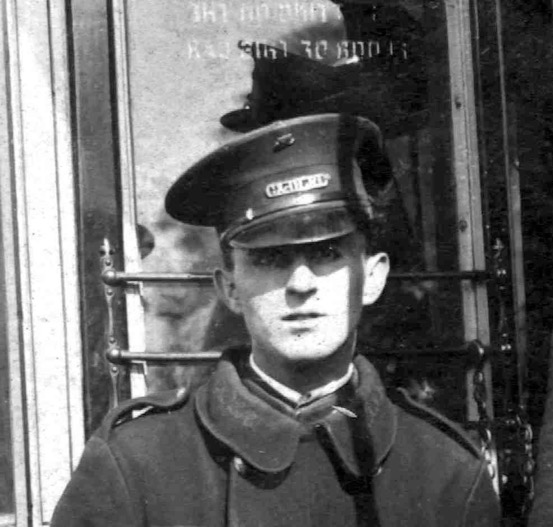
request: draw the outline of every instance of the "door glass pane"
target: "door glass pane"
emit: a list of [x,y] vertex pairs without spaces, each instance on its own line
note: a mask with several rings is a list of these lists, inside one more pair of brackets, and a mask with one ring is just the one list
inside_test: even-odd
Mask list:
[[[389,220],[378,245],[390,254],[395,272],[458,270],[458,244],[457,191],[451,162],[452,140],[446,3],[427,0],[384,2],[341,2],[341,7],[331,1],[233,0],[210,1],[132,0],[127,3],[129,65],[138,215],[144,245],[153,248],[142,261],[143,270],[168,272],[209,271],[221,262],[216,237],[209,229],[177,224],[163,210],[164,193],[180,173],[214,148],[235,137],[254,119],[256,125],[305,113],[346,112],[367,116],[383,129],[394,172],[394,181],[383,190],[389,203]],[[465,408],[464,360],[409,355],[413,348],[453,348],[463,343],[464,332],[459,281],[391,280],[383,298],[365,313],[360,332],[359,345],[378,364],[389,382],[411,386],[414,392],[443,408],[454,417],[461,419]],[[179,287],[171,286],[145,286],[147,349],[163,351],[196,351],[221,347],[230,342],[248,341],[242,324],[217,302],[213,289],[208,286]],[[187,382],[209,368],[177,366],[148,368],[148,389],[155,390]],[[404,349],[404,358],[380,357],[379,351]],[[227,113],[242,108],[248,102],[251,113]],[[453,396],[444,389],[455,385]]]

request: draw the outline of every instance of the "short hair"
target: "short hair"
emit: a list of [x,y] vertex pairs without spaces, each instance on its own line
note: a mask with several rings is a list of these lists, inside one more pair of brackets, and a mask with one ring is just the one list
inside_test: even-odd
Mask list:
[[227,270],[232,271],[234,268],[233,251],[233,247],[225,240],[220,240],[220,246],[223,264],[224,268]]

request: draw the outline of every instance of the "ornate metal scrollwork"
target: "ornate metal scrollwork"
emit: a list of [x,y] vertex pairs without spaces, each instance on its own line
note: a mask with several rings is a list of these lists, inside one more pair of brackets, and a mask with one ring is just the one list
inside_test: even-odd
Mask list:
[[[111,383],[110,404],[112,408],[119,404],[120,382],[122,371],[122,366],[111,360],[110,357],[115,351],[119,349],[119,345],[116,338],[115,331],[114,303],[115,291],[111,284],[107,283],[104,279],[104,293],[107,306],[108,319],[107,326],[107,331],[108,347],[106,353],[106,357],[108,360]],[[102,267],[102,276],[114,272],[113,265],[113,258],[114,252],[108,239],[105,239],[100,249],[100,263]]]

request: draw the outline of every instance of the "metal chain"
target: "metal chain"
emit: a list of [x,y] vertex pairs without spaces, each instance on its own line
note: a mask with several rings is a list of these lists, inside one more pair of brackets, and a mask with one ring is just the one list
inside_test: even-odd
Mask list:
[[481,450],[488,464],[488,469],[493,480],[497,476],[493,446],[493,437],[491,427],[491,421],[489,417],[487,403],[487,391],[484,367],[486,360],[486,350],[482,343],[477,340],[470,343],[477,355],[476,366],[473,375],[473,398],[476,403],[479,418],[477,427],[482,445]]
[[522,436],[522,441],[523,448],[521,466],[521,471],[520,475],[527,490],[523,507],[523,513],[526,514],[530,507],[533,500],[535,491],[534,482],[535,463],[533,453],[533,431],[525,412],[521,409],[518,414],[519,420],[519,429]]
[[[505,432],[511,435],[512,440],[505,439],[504,461],[506,466],[511,466],[516,462],[516,469],[507,472],[517,474],[525,489],[525,493],[521,506],[521,512],[523,516],[527,513],[534,496],[534,472],[535,464],[533,454],[533,433],[532,428],[528,420],[524,401],[520,400],[518,404],[509,401],[505,423]],[[505,246],[498,237],[493,246],[493,258],[499,308],[499,314],[498,327],[500,356],[503,360],[506,367],[511,370],[515,367],[507,314],[506,297],[508,293],[508,273],[505,263]],[[508,477],[505,473],[503,483],[508,482]],[[510,381],[508,376],[506,382]]]

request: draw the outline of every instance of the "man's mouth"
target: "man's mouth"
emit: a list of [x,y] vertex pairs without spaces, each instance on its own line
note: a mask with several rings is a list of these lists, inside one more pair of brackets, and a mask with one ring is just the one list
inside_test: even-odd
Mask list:
[[324,315],[314,312],[298,312],[292,313],[286,315],[282,317],[282,320],[287,321],[299,321],[310,320],[318,318]]

